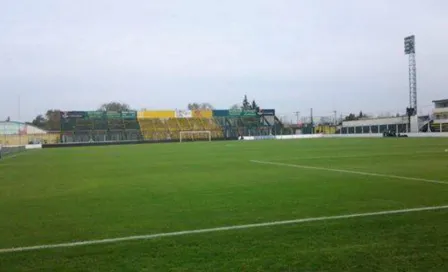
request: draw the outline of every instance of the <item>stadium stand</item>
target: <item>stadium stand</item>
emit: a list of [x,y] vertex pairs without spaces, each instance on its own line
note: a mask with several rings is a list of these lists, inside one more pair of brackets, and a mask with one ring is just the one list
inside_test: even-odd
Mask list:
[[181,130],[179,122],[177,118],[170,118],[166,120],[166,124],[169,132],[170,134],[170,139],[179,139],[179,133]]
[[[213,139],[221,138],[223,137],[222,128],[214,119],[211,111],[147,111],[138,114],[138,119],[144,140],[178,140],[180,136],[180,131],[210,131]],[[190,136],[196,139],[206,139],[206,135],[197,134]]]
[[69,111],[65,112],[61,112],[61,125],[61,141],[65,143],[76,142],[96,142],[121,141],[138,140],[142,138],[138,121],[137,120],[137,112],[133,111],[114,112],[96,111]]
[[203,125],[203,130],[206,131],[211,131],[212,135],[212,138],[223,138],[224,136],[223,132],[223,128],[219,125],[215,119],[211,118],[204,118],[200,119],[200,121]]
[[327,125],[319,125],[315,127],[315,131],[316,133],[329,134],[335,134],[336,132],[336,128],[335,126]]
[[382,133],[388,131],[392,131],[397,133],[404,132],[408,131],[408,118],[404,116],[398,117],[374,118],[349,121],[343,121],[341,129],[337,132],[344,134],[355,134],[378,133]]
[[[160,141],[173,140],[179,140],[181,132],[194,140],[207,139],[210,135],[212,139],[236,138],[240,135],[258,136],[275,134],[283,130],[283,125],[275,115],[275,110],[244,110],[174,110],[130,112],[75,111],[61,112],[61,142],[68,143],[75,142],[90,142],[140,140]],[[211,132],[209,133],[190,133],[186,134],[183,132]]]

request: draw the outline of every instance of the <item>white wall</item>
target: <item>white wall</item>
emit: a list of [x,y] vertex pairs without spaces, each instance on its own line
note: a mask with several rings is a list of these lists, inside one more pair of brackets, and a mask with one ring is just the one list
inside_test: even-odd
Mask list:
[[355,127],[368,126],[389,125],[403,124],[407,124],[409,118],[405,117],[391,117],[389,118],[380,118],[370,119],[351,121],[343,121],[342,127]]
[[434,114],[439,113],[448,113],[448,107],[443,107],[445,108],[435,108],[433,111]]
[[30,125],[25,126],[27,127],[27,134],[45,134],[48,132],[46,131],[41,129]]
[[[384,136],[380,133],[373,134],[317,134],[287,135],[283,135],[275,136],[268,138],[256,137],[250,136],[244,137],[244,140],[263,140],[274,139],[278,140],[299,139],[325,138],[380,138]],[[448,132],[434,133],[426,132],[428,133],[405,133],[409,137],[416,138],[414,137],[421,138],[428,137],[435,138],[435,137],[439,138],[443,138],[448,137]]]
[[434,122],[435,124],[439,124],[442,123],[443,124],[448,123],[448,119],[435,119]]
[[27,150],[32,149],[41,149],[42,147],[42,145],[40,144],[33,144],[31,145],[26,145],[25,147]]

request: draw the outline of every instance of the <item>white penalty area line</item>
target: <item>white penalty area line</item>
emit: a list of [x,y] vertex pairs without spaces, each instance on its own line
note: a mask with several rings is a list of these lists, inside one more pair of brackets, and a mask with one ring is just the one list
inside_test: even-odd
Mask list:
[[364,217],[385,215],[402,214],[414,212],[440,210],[448,209],[448,205],[436,206],[415,208],[374,212],[350,214],[334,216],[329,216],[280,221],[251,224],[230,226],[204,229],[192,230],[173,232],[153,234],[133,236],[95,240],[89,240],[83,241],[54,244],[41,245],[21,247],[7,248],[0,249],[0,253],[7,253],[31,251],[59,248],[65,248],[90,245],[114,243],[141,240],[147,240],[165,237],[181,236],[195,234],[217,232],[244,229],[265,227],[296,224],[311,222],[344,219]]
[[24,151],[9,155],[3,155],[1,159],[0,160],[0,167],[3,166],[9,166],[13,165],[22,166],[22,164],[14,164],[7,162],[9,163],[2,163],[5,161],[16,158],[22,156],[26,153],[31,152],[29,151]]
[[15,158],[22,154],[23,153],[17,153],[19,154],[7,155],[3,155],[0,161],[0,162],[2,161],[6,161],[4,160]]
[[448,185],[448,181],[435,180],[403,176],[375,173],[358,171],[338,169],[322,167],[312,166],[293,164],[274,162],[266,161],[250,160],[250,162],[259,164],[272,165],[280,166],[297,168],[304,169],[316,170],[342,173],[353,174],[368,176],[381,177],[399,179],[405,180],[416,181],[431,183],[435,183]]

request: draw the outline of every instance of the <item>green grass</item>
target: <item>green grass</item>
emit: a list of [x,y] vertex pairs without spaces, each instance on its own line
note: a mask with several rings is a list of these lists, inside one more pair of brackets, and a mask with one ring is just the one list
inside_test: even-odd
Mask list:
[[[448,139],[322,139],[287,141],[223,142],[48,149],[33,151],[0,162],[0,248],[6,248],[147,234],[314,217],[442,205],[448,205],[448,185],[406,180],[269,165],[254,164],[249,160],[260,160],[448,181]],[[171,237],[107,244],[0,254],[0,271],[448,271],[448,209],[402,214],[317,222]]]

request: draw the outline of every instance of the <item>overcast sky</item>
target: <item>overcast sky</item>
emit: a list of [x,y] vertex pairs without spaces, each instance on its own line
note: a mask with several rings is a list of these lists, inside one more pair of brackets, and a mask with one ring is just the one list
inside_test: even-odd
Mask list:
[[28,120],[50,108],[65,110],[91,110],[108,101],[122,101],[137,109],[183,109],[190,102],[209,102],[217,108],[227,108],[240,101],[244,94],[256,99],[263,108],[275,108],[279,114],[289,115],[299,109],[305,116],[313,106],[316,115],[331,115],[333,110],[343,113],[364,111],[374,113],[403,111],[408,104],[408,61],[403,52],[403,37],[416,34],[419,109],[425,113],[431,110],[431,100],[448,98],[447,78],[448,46],[448,0],[442,0],[224,0],[38,0],[0,0],[0,118],[18,119],[18,97],[21,97],[21,120]]

